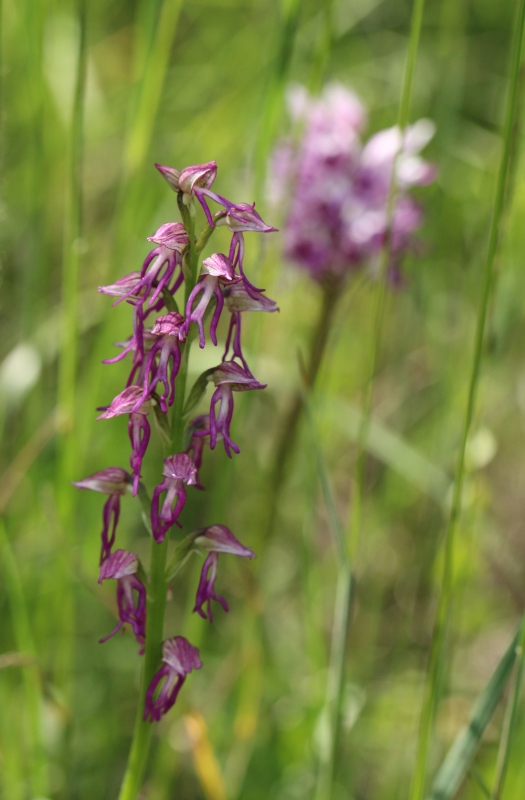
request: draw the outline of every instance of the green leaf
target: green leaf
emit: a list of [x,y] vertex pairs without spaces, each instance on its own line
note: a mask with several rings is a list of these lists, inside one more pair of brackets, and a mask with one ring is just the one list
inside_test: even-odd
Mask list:
[[203,372],[195,382],[188,396],[184,407],[183,416],[186,417],[200,401],[206,392],[207,385],[216,367],[213,367]]
[[519,628],[496,668],[485,688],[479,696],[473,710],[469,724],[458,736],[451,747],[435,778],[430,795],[426,800],[450,800],[455,796],[463,781],[470,769],[485,730],[496,708],[511,674],[516,659],[521,627],[521,623]]

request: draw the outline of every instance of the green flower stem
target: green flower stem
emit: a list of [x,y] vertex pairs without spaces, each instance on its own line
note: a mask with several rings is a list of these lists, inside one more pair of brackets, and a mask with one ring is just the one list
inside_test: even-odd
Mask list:
[[[132,743],[127,767],[118,800],[136,800],[141,786],[147,761],[153,724],[143,719],[147,689],[160,665],[167,592],[166,567],[169,539],[168,535],[160,545],[152,538],[150,576],[147,600],[146,633],[144,660],[137,713]],[[182,448],[184,432],[184,421],[183,414],[191,340],[189,336],[185,343],[181,343],[181,364],[176,380],[176,389],[171,422],[171,442],[170,451],[174,454],[180,452]],[[198,262],[198,254],[195,242],[195,217],[192,208],[185,206],[179,201],[182,217],[190,238],[189,252],[185,254],[186,302],[196,281]],[[139,497],[147,516],[149,510],[148,498],[145,488],[140,488]]]
[[494,279],[494,262],[499,241],[509,168],[512,136],[519,83],[519,75],[525,14],[525,0],[519,0],[511,56],[510,80],[503,134],[503,145],[497,181],[483,281],[482,295],[479,302],[474,349],[468,392],[468,398],[458,459],[451,509],[445,536],[443,568],[442,574],[421,718],[416,763],[409,800],[421,800],[424,794],[426,778],[428,754],[435,712],[438,701],[446,635],[453,594],[453,568],[454,542],[460,511],[465,468],[465,452],[473,418],[483,350],[486,316]]
[[[273,465],[271,472],[272,489],[271,493],[272,501],[269,519],[270,530],[275,520],[280,495],[290,456],[293,451],[298,428],[303,408],[303,402],[304,392],[297,390],[281,428],[281,434],[276,447]],[[309,391],[313,389],[325,352],[337,303],[342,294],[340,283],[324,284],[320,313],[316,326],[312,334],[305,376]]]

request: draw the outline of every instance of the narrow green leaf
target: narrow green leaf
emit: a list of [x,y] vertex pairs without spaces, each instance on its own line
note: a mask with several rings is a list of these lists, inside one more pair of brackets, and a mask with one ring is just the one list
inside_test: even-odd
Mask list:
[[521,627],[521,623],[519,628],[496,668],[487,685],[478,698],[473,710],[469,724],[458,736],[449,751],[435,778],[428,800],[451,800],[455,795],[469,771],[486,728],[496,708],[511,674],[517,655],[517,650]]
[[204,371],[195,382],[187,397],[183,412],[183,416],[186,417],[200,401],[204,395],[211,376],[215,369],[215,367]]

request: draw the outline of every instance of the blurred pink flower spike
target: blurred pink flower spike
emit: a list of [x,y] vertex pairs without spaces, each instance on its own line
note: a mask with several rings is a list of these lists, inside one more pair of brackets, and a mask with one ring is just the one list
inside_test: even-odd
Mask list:
[[80,489],[89,489],[110,495],[103,508],[103,528],[101,534],[101,546],[100,565],[111,555],[111,551],[115,541],[117,526],[120,514],[120,497],[126,493],[132,491],[132,476],[124,470],[118,467],[109,467],[77,482],[72,482],[74,486]]
[[[202,665],[199,655],[199,650],[193,646],[182,636],[176,636],[163,641],[162,654],[163,665],[154,676],[146,692],[145,706],[143,720],[159,721],[161,717],[171,709],[188,674],[195,669],[200,669]],[[160,683],[162,687],[157,691]]]
[[119,623],[112,632],[100,640],[101,643],[106,641],[118,632],[125,623],[131,624],[137,642],[143,647],[145,640],[146,601],[146,590],[143,584],[136,576],[139,566],[138,557],[133,553],[123,550],[117,550],[102,563],[100,570],[99,583],[108,579],[117,579],[117,602],[119,614]]
[[[164,479],[154,490],[151,506],[151,518],[152,532],[155,539],[159,543],[163,541],[168,530],[175,524],[181,527],[178,518],[186,502],[186,492],[185,485],[194,485],[198,484],[197,470],[190,456],[184,452],[165,458],[163,473]],[[159,511],[160,497],[163,492],[167,492],[162,505]]]

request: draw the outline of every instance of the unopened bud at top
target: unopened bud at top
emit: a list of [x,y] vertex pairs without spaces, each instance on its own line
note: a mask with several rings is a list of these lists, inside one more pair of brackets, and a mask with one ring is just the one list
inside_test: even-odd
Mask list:
[[156,163],[155,165],[158,170],[168,183],[175,192],[179,192],[179,181],[180,171],[174,168],[166,166],[161,165]]
[[194,188],[200,188],[209,189],[213,183],[217,174],[217,165],[215,161],[211,161],[206,163],[186,167],[180,172],[179,179],[179,189],[186,194],[192,194]]

